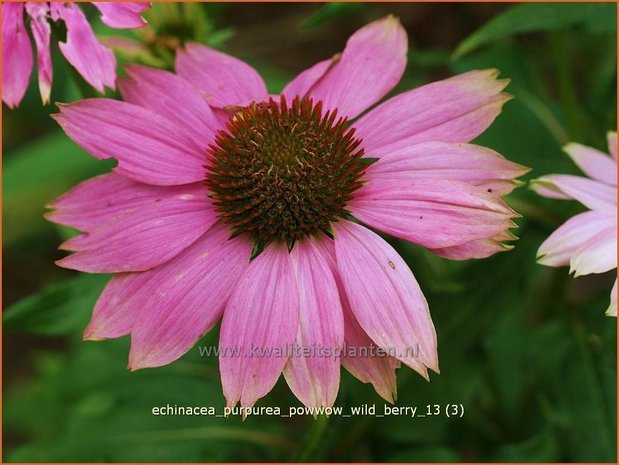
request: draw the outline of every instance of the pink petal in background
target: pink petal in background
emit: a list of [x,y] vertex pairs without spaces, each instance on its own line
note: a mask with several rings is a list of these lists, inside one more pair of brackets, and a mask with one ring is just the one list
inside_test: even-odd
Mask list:
[[54,21],[60,19],[64,21],[67,31],[66,42],[59,42],[60,50],[67,60],[89,84],[101,93],[105,92],[105,87],[115,89],[116,71],[116,59],[112,50],[105,47],[99,42],[85,16],[76,3],[51,2],[51,16]]
[[47,18],[49,11],[48,4],[43,2],[39,3],[29,2],[26,5],[26,10],[31,19],[31,30],[37,49],[38,84],[42,100],[44,104],[48,104],[50,99],[53,71],[51,59],[50,42],[51,28]]
[[2,2],[2,100],[10,108],[17,107],[25,95],[33,65],[32,48],[24,24],[23,16],[24,12],[24,2]]
[[142,13],[150,6],[150,2],[92,2],[93,5],[98,8],[101,13],[101,20],[108,26],[114,28],[138,28],[144,26],[146,23],[142,17]]

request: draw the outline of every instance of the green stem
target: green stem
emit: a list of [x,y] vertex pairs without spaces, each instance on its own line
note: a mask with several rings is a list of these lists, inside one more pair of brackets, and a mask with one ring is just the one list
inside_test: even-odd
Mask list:
[[318,447],[328,426],[329,421],[329,417],[325,415],[322,415],[317,417],[310,429],[308,438],[300,447],[293,460],[293,462],[312,462],[311,458]]
[[571,73],[569,59],[569,51],[567,50],[564,31],[554,31],[549,33],[551,50],[558,77],[559,90],[561,101],[566,117],[570,134],[572,139],[582,141],[583,130],[577,95]]

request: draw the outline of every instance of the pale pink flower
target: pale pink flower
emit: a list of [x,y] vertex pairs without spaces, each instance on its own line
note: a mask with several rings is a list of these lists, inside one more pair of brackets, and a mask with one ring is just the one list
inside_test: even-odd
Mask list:
[[[66,40],[59,43],[59,48],[67,60],[89,84],[100,92],[104,92],[104,86],[114,89],[116,77],[116,60],[113,52],[98,41],[84,14],[77,4],[64,2],[2,2],[2,98],[4,103],[12,108],[18,106],[25,94],[33,67],[33,53],[26,26],[29,21],[37,53],[38,83],[43,104],[49,103],[53,74],[50,47],[52,22],[63,22],[66,28]],[[126,2],[91,2],[100,10],[102,22],[113,28],[134,28],[143,26],[145,23],[141,16],[142,11],[148,7],[150,3]]]
[[[548,175],[533,181],[532,188],[542,196],[557,199],[575,199],[590,210],[579,214],[562,224],[538,249],[538,262],[548,266],[570,266],[570,271],[575,277],[595,273],[603,273],[617,268],[617,133],[610,132],[607,137],[610,156],[593,148],[574,143],[569,144],[563,149],[588,177],[558,174]],[[606,314],[612,316],[617,316],[617,280],[615,280]]]
[[[167,365],[186,352],[221,319],[219,364],[227,404],[250,406],[271,390],[282,372],[294,394],[307,406],[332,406],[339,388],[341,364],[363,382],[371,382],[381,396],[392,402],[396,396],[395,369],[403,362],[428,380],[428,368],[438,373],[437,339],[425,297],[405,261],[370,227],[418,244],[438,255],[454,259],[483,258],[505,249],[515,214],[500,198],[516,186],[514,178],[527,171],[491,150],[468,143],[490,125],[510,96],[501,92],[508,82],[496,79],[497,71],[473,71],[398,95],[368,111],[397,84],[406,67],[407,35],[397,19],[388,17],[361,28],[349,40],[343,53],[305,70],[285,87],[281,95],[270,99],[264,81],[254,69],[238,59],[202,45],[191,44],[177,54],[176,74],[137,66],[128,66],[129,77],[118,82],[125,102],[97,98],[61,106],[57,120],[71,138],[99,159],[117,158],[115,172],[86,181],[53,203],[49,219],[85,231],[61,246],[74,253],[58,262],[63,267],[94,273],[116,273],[98,301],[84,338],[92,340],[131,335],[130,369]],[[370,356],[369,347],[382,347],[390,356]],[[301,354],[286,349],[292,346],[304,349]]]

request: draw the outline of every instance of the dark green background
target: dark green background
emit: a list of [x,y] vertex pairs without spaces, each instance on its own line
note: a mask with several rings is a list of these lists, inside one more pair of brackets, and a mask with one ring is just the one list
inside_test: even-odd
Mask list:
[[[57,268],[52,262],[63,255],[55,249],[69,231],[43,221],[44,205],[79,181],[109,169],[112,164],[98,162],[76,147],[47,116],[55,107],[42,107],[33,85],[18,111],[3,107],[3,382],[4,461],[616,461],[616,320],[604,316],[613,279],[612,273],[571,279],[566,268],[548,268],[535,264],[535,250],[558,225],[584,208],[576,203],[538,198],[525,184],[507,199],[524,216],[516,233],[520,238],[515,249],[484,260],[461,263],[436,258],[419,247],[395,241],[428,298],[439,341],[441,375],[433,375],[429,384],[406,367],[398,371],[398,405],[464,404],[464,418],[308,418],[288,419],[253,417],[244,422],[203,417],[152,417],[151,407],[164,404],[224,406],[216,359],[201,359],[195,349],[170,366],[130,373],[126,370],[128,339],[97,343],[81,341],[81,333],[107,277],[79,274]],[[532,169],[527,179],[554,172],[579,172],[559,147],[572,140],[605,150],[605,132],[616,126],[616,6],[612,4],[259,4],[195,5],[182,23],[171,24],[169,12],[156,24],[160,31],[209,42],[247,60],[260,70],[274,93],[300,70],[341,50],[349,34],[367,22],[391,12],[401,18],[410,38],[409,66],[397,92],[470,69],[494,67],[513,80],[508,89],[515,97],[479,142]],[[336,405],[383,404],[371,388],[344,373]],[[79,87],[56,52],[53,101],[70,101],[80,97]],[[258,405],[300,405],[282,380]],[[165,67],[171,58],[167,51],[153,48],[155,61]],[[217,344],[214,331],[201,344]]]

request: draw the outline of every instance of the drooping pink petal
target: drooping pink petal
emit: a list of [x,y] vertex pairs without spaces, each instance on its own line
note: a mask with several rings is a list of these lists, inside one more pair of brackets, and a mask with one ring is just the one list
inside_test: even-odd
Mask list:
[[315,83],[324,76],[327,71],[339,60],[339,55],[334,56],[336,57],[322,61],[303,71],[287,84],[283,90],[282,93],[286,98],[288,102],[292,102],[295,97],[305,97]]
[[570,272],[574,272],[574,276],[576,277],[593,273],[602,273],[617,268],[617,225],[615,220],[614,224],[598,233],[580,246],[575,252],[570,261]]
[[128,307],[125,303],[137,296],[143,291],[139,277],[144,273],[123,273],[114,275],[105,288],[96,303],[93,312],[91,319],[83,334],[83,340],[94,341],[117,338],[129,334],[141,307],[135,306]]
[[17,107],[25,95],[33,65],[32,48],[24,24],[23,16],[24,10],[24,4],[20,2],[2,2],[2,101],[11,108]]
[[400,367],[400,361],[390,356],[380,354],[377,346],[364,331],[356,320],[344,292],[343,288],[340,295],[344,313],[345,339],[345,349],[341,358],[341,362],[345,369],[362,382],[372,384],[379,395],[388,402],[394,403],[397,398],[397,386],[395,370]]
[[616,219],[612,214],[595,211],[588,211],[574,216],[568,220],[552,233],[541,245],[537,253],[538,263],[549,266],[565,266],[569,264],[571,259],[580,248],[587,242],[604,230],[616,224]]
[[322,101],[325,109],[337,109],[339,115],[352,119],[377,102],[397,85],[406,67],[408,43],[406,32],[396,17],[392,16],[387,17],[364,26],[350,37],[337,63],[310,89],[309,94],[315,101]]
[[498,71],[494,70],[472,71],[441,81],[435,82],[407,92],[402,93],[386,101],[355,122],[356,136],[362,138],[366,157],[383,156],[387,145],[391,150],[429,141],[440,141],[450,143],[463,143],[468,142],[483,132],[492,122],[500,112],[503,105],[512,96],[501,92],[507,85],[509,81],[504,79],[497,79]]
[[370,338],[389,354],[411,367],[427,379],[428,375],[426,367],[438,372],[438,361],[436,336],[426,300],[410,269],[394,249],[375,233],[364,227],[344,219],[333,226],[338,270],[352,311],[360,325]]
[[113,52],[101,44],[96,37],[85,15],[76,4],[64,2],[50,2],[51,14],[54,21],[60,19],[64,21],[67,31],[66,42],[59,42],[59,48],[67,60],[89,84],[101,93],[105,92],[105,86],[115,89],[116,71],[116,59]]
[[617,185],[617,166],[615,161],[607,155],[595,149],[576,143],[571,143],[564,147],[564,150],[588,177],[610,185]]
[[203,186],[198,184],[173,190],[161,188],[159,196],[152,195],[140,203],[140,208],[126,210],[119,215],[111,218],[106,222],[92,231],[72,238],[61,245],[63,249],[77,252],[60,260],[57,264],[64,267],[81,271],[99,273],[111,273],[147,270],[167,262],[195,241],[216,222],[216,214]]
[[526,173],[530,169],[509,161],[494,151],[480,146],[469,144],[451,144],[440,142],[426,142],[384,153],[367,171],[367,177],[373,180],[400,181],[404,183],[413,180],[441,180],[460,181],[477,186],[501,196],[510,193],[519,184],[513,180]]
[[618,285],[617,278],[611,291],[610,300],[610,304],[606,312],[607,317],[608,316],[612,316],[617,317],[617,287]]
[[532,189],[536,191],[540,195],[553,198],[570,198],[578,201],[590,209],[595,210],[616,210],[616,187],[583,177],[578,176],[557,174],[555,175],[548,175],[536,180],[531,185]]
[[240,401],[242,407],[250,407],[260,398],[268,393],[276,383],[288,359],[289,349],[296,339],[299,316],[299,297],[293,268],[286,247],[273,244],[253,260],[236,285],[225,309],[220,332],[220,352],[219,359],[223,390],[228,406],[234,406]]
[[432,249],[450,247],[478,239],[490,238],[514,226],[511,218],[518,216],[499,197],[475,186],[456,181],[426,180],[412,180],[408,182],[375,180],[370,179],[368,183],[362,186],[355,194],[348,207],[352,214],[364,223],[389,234]]
[[[199,304],[201,315],[194,314],[192,321],[197,324],[195,318],[200,318],[202,324],[209,324],[208,319],[214,318],[213,313],[222,312],[207,305],[209,302],[217,304],[217,299],[224,293],[229,293],[239,272],[238,268],[241,262],[248,264],[251,247],[243,238],[227,239],[229,235],[222,233],[222,225],[216,225],[193,244],[168,262],[149,271],[137,273],[123,273],[115,275],[107,285],[97,302],[90,322],[84,333],[84,340],[97,340],[121,337],[130,333],[138,319],[140,324],[152,324],[147,312],[156,312],[162,304],[168,310],[187,304],[181,312],[196,308]],[[213,275],[209,268],[218,269],[219,273]],[[176,324],[183,325],[185,321],[181,318]],[[215,284],[219,286],[215,289],[210,289]],[[149,357],[144,353],[144,362]],[[165,320],[164,325],[173,323]],[[204,292],[204,288],[209,288],[209,292]],[[225,271],[220,270],[222,266],[226,267]]]
[[512,250],[515,246],[504,242],[518,239],[508,229],[490,238],[479,239],[470,241],[463,244],[449,247],[434,249],[429,249],[430,252],[441,257],[453,260],[459,260],[480,259],[485,258],[500,252]]
[[131,370],[165,365],[177,359],[189,350],[195,342],[211,329],[220,318],[231,292],[242,273],[248,268],[252,245],[249,241],[241,236],[230,240],[230,232],[226,225],[218,224],[179,255],[162,266],[138,275],[141,285],[139,298],[134,297],[120,305],[140,307],[138,316],[132,328],[129,366]]
[[101,20],[109,27],[122,29],[127,28],[138,28],[146,25],[146,21],[141,17],[142,13],[151,5],[147,2],[91,2],[101,13]]
[[212,110],[196,89],[183,79],[170,72],[137,65],[126,66],[130,78],[119,79],[119,88],[125,101],[147,108],[171,120],[179,126],[187,129],[198,144],[205,149],[214,141],[215,135],[222,126],[215,116]]
[[265,83],[256,70],[243,61],[203,45],[195,43],[186,44],[185,49],[178,49],[176,57],[176,73],[193,84],[201,91],[209,104],[218,108],[240,105],[253,101],[259,101],[269,97]]
[[326,244],[332,240],[326,237],[322,239],[309,238],[296,243],[291,253],[299,294],[299,322],[296,343],[300,353],[292,353],[284,369],[284,376],[293,393],[307,407],[331,407],[337,396],[340,380],[340,354],[344,339],[344,325],[341,305],[335,279],[330,264],[334,252],[331,244]]
[[617,160],[617,133],[613,131],[612,131],[607,134],[607,139],[609,151],[612,157],[616,160]]
[[38,84],[41,97],[44,104],[49,104],[53,74],[52,61],[51,63],[50,41],[51,29],[47,17],[49,10],[48,4],[43,2],[39,3],[29,2],[26,5],[26,10],[31,19],[31,30],[37,49]]
[[160,186],[185,184],[203,180],[205,155],[203,150],[192,138],[189,132],[163,117],[145,108],[128,103],[109,99],[87,99],[66,105],[59,105],[61,113],[53,115],[66,133],[79,145],[99,159],[116,158],[119,162],[116,172],[141,182]]

